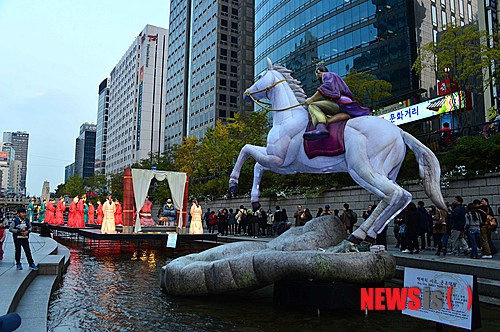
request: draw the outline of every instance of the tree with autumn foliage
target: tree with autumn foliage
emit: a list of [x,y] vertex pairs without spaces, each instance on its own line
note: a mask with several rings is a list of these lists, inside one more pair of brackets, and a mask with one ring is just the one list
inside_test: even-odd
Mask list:
[[371,109],[374,109],[381,100],[391,97],[392,84],[384,80],[380,80],[374,75],[367,72],[359,72],[353,69],[348,74],[344,79],[344,80],[353,94],[354,99],[361,105]]
[[[199,141],[189,136],[173,150],[174,161],[175,170],[190,173],[190,192],[197,197],[210,196],[220,196],[228,192],[229,175],[242,147],[247,144],[265,145],[266,135],[269,129],[267,117],[265,113],[254,112],[244,116],[236,114],[234,119],[228,119],[227,123],[218,120],[214,128],[208,128],[204,138]],[[253,169],[253,162],[246,163],[242,172],[244,179],[241,184],[244,191],[246,187],[251,186],[251,181]]]
[[[496,30],[493,34],[489,34],[486,30],[480,30],[476,24],[472,24],[465,26],[458,26],[450,23],[440,34],[436,43],[431,42],[422,46],[419,50],[419,54],[412,68],[419,74],[425,69],[437,70],[438,79],[444,79],[448,74],[454,84],[457,84],[459,89],[481,92],[488,87],[494,82],[494,78],[499,76],[499,71],[496,66],[492,68],[492,64],[500,62],[500,48],[491,46],[493,42],[496,46],[500,41],[500,35]],[[490,75],[483,75],[490,69],[495,71]]]

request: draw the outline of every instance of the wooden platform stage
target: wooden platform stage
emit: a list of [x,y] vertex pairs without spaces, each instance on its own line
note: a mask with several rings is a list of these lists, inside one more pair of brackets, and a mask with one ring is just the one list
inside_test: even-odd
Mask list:
[[[117,234],[101,234],[100,225],[88,225],[84,228],[76,228],[64,226],[49,225],[49,228],[54,231],[54,235],[69,238],[78,242],[82,242],[84,247],[91,246],[89,247],[100,246],[101,242],[116,241],[120,242],[121,247],[123,242],[128,242],[139,248],[146,243],[166,247],[168,237],[169,233],[175,233],[177,227],[161,226],[143,228],[141,232],[128,234],[121,233],[122,227],[117,225]],[[175,251],[179,250],[197,252],[219,245],[216,234],[207,234],[177,234],[177,241]],[[33,222],[33,226],[37,228],[41,227],[42,223]]]

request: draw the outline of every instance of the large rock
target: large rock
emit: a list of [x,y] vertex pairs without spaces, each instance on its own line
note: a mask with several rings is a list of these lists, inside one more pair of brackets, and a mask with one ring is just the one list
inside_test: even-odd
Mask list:
[[324,281],[342,281],[362,284],[384,281],[393,277],[396,265],[394,257],[387,253],[376,254],[368,252],[362,253],[333,253],[321,250],[335,246],[345,239],[345,232],[340,224],[328,215],[312,220],[302,227],[294,227],[268,243],[247,241],[227,244],[198,253],[185,256],[175,259],[162,268],[161,277],[161,286],[171,295],[191,295],[218,294],[232,291],[261,288],[289,276],[295,276]]

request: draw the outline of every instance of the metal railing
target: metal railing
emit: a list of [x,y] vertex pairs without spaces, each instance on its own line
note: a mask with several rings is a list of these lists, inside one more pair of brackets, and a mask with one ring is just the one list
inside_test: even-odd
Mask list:
[[[479,124],[463,127],[459,129],[453,129],[448,132],[432,132],[414,136],[436,153],[445,152],[457,143],[461,137],[470,136],[483,136],[487,138],[500,131],[500,120],[496,120]],[[447,138],[446,135],[450,135]]]

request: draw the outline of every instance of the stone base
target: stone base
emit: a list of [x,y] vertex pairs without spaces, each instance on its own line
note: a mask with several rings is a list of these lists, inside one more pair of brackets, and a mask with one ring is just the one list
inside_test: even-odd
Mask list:
[[296,308],[309,307],[324,310],[330,310],[349,309],[360,310],[360,289],[371,287],[384,287],[384,283],[356,284],[341,282],[326,282],[290,277],[279,281],[274,284],[274,289],[273,300],[275,305]]

